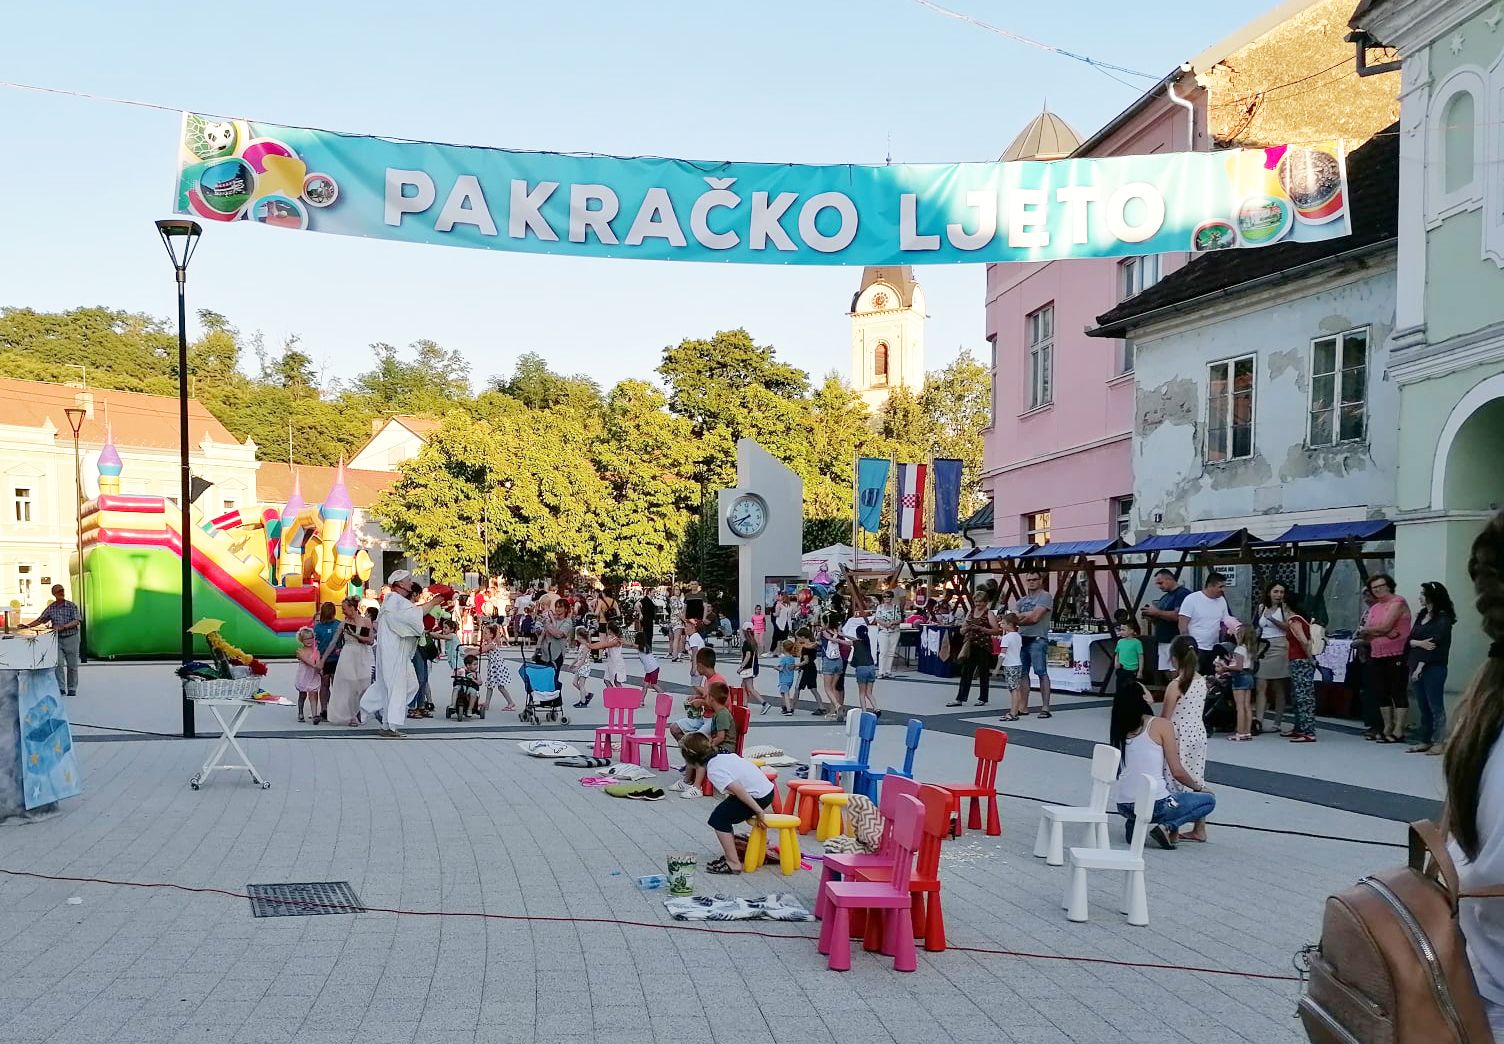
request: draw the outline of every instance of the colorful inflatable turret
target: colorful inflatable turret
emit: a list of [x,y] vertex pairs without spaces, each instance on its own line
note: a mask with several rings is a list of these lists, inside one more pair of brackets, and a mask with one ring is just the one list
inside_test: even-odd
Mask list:
[[99,490],[101,494],[120,494],[120,477],[123,470],[123,463],[113,442],[112,426],[107,424],[104,444],[98,460]]
[[305,528],[299,521],[307,513],[305,502],[301,494],[301,473],[294,469],[293,488],[281,515],[280,549],[278,556],[278,578],[281,586],[293,586],[301,580],[303,570],[302,561],[303,544],[306,535]]

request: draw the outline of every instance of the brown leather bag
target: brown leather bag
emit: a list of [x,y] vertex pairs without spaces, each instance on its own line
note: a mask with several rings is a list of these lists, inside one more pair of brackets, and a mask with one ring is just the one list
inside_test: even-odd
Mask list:
[[1457,871],[1436,823],[1422,821],[1410,824],[1410,865],[1375,873],[1326,901],[1320,944],[1306,951],[1310,975],[1298,1009],[1311,1044],[1492,1044],[1494,1038],[1467,959],[1465,943],[1458,924],[1459,898],[1504,898],[1504,887],[1460,894]]

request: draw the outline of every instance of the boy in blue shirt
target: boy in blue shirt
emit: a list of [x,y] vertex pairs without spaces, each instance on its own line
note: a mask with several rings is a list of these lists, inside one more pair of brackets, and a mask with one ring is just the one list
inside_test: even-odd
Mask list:
[[783,642],[781,646],[781,654],[777,662],[778,683],[783,715],[790,716],[795,714],[793,693],[797,661],[795,653],[797,646],[795,641],[791,639]]

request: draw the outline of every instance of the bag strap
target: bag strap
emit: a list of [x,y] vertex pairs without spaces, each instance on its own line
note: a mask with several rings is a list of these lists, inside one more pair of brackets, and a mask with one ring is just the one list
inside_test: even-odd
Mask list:
[[[1504,898],[1504,886],[1494,886],[1467,892],[1461,892],[1458,871],[1447,847],[1444,836],[1437,824],[1429,820],[1421,820],[1409,824],[1410,866],[1418,872],[1433,877],[1438,875],[1455,912],[1459,899]],[[1425,862],[1428,854],[1436,874],[1429,872]]]

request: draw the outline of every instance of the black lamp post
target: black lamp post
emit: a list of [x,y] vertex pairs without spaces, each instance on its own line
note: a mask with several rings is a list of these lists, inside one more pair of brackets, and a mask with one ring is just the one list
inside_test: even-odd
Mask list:
[[[188,409],[189,385],[186,328],[186,271],[203,229],[197,222],[185,218],[156,221],[156,226],[174,267],[177,287],[179,355],[178,368],[180,439],[180,482],[181,598],[181,659],[185,665],[193,659],[193,636],[188,632],[194,623],[193,616],[191,537],[193,527],[190,520],[192,498],[189,453],[189,428]],[[183,737],[192,739],[196,734],[193,702],[186,696],[186,679],[182,699]]]
[[[83,500],[83,492],[81,478],[81,468],[80,439],[81,427],[86,415],[86,410],[81,407],[69,407],[64,411],[72,432],[75,452],[76,498],[75,520],[76,526],[76,544],[77,578],[73,582],[73,592],[78,604],[81,619],[86,619],[86,610],[82,570],[83,562],[81,539],[81,511]],[[85,623],[80,622],[80,650],[87,648],[82,636]]]

